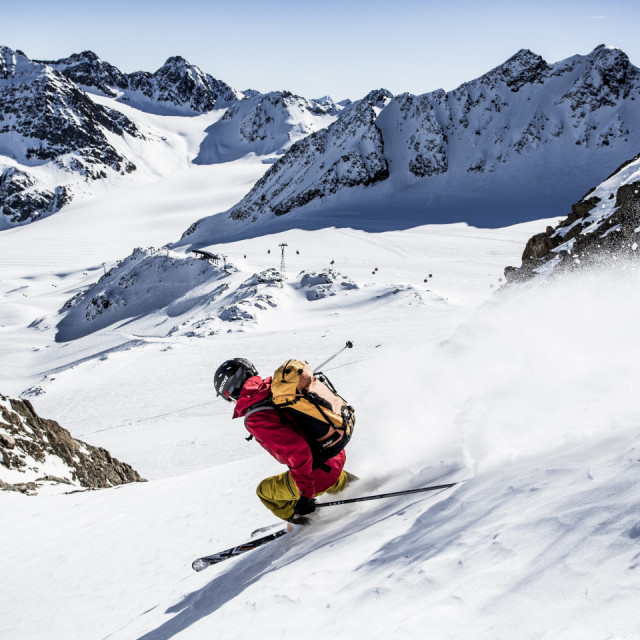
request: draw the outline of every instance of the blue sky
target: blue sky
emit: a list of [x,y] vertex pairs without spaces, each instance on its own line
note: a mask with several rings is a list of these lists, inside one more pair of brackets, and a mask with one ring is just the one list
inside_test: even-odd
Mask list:
[[521,48],[529,48],[552,63],[575,54],[587,54],[599,44],[615,45],[625,51],[635,65],[640,66],[640,2],[628,0],[590,1],[540,0],[536,2],[440,2],[409,0],[227,0],[153,0],[47,0],[0,0],[0,42],[35,59],[57,59],[89,48],[125,72],[140,70],[155,71],[171,55],[181,55],[207,72],[239,89],[253,88],[263,91],[286,89],[307,97],[360,98],[371,89],[383,87],[393,92],[423,93],[438,88],[449,90],[497,66]]

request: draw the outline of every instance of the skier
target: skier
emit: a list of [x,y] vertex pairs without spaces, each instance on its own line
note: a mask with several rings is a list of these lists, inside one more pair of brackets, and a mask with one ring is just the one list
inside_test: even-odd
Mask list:
[[[290,417],[278,410],[270,400],[272,377],[262,379],[251,362],[241,357],[225,361],[214,374],[214,384],[217,394],[235,405],[233,418],[244,417],[246,428],[262,447],[281,463],[290,469],[278,475],[266,478],[257,487],[258,498],[278,517],[295,524],[308,524],[308,515],[316,510],[315,497],[326,492],[336,493],[344,489],[349,481],[357,478],[344,470],[345,458],[344,450],[320,465],[314,464],[314,450],[316,443],[302,432]],[[296,391],[301,392],[309,386],[314,379],[312,368],[306,365]]]

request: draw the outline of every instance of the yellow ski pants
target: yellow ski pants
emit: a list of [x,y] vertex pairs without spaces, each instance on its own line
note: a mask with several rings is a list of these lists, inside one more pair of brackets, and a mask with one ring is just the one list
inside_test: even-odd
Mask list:
[[[257,486],[257,494],[264,505],[278,517],[286,521],[294,515],[294,506],[300,496],[298,489],[289,471],[287,471],[278,475],[266,478]],[[321,495],[326,492],[331,494],[337,493],[346,487],[349,480],[349,474],[343,470],[335,483],[325,491],[320,492],[315,495]]]

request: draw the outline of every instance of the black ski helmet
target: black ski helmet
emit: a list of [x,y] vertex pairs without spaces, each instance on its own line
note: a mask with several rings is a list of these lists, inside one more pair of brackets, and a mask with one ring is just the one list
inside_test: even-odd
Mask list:
[[226,361],[219,366],[214,375],[214,386],[218,396],[221,396],[230,402],[237,401],[241,390],[245,383],[250,377],[258,375],[257,370],[251,362],[242,358],[235,358]]

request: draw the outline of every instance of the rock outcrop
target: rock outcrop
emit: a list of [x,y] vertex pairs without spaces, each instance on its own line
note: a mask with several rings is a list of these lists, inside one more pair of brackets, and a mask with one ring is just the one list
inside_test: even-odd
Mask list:
[[144,481],[131,466],[114,459],[106,449],[93,446],[75,439],[55,421],[41,418],[29,401],[10,398],[0,395],[0,489],[10,490],[32,494],[45,484],[68,485],[69,490],[83,488],[104,488],[126,483]]
[[637,258],[639,254],[640,238],[640,155],[624,164],[599,186],[593,189],[574,205],[570,214],[555,227],[548,226],[545,231],[535,235],[527,242],[520,267],[506,267],[505,272],[506,282],[522,282],[537,276],[543,276],[581,268],[623,257]]
[[337,295],[338,292],[359,289],[358,285],[350,278],[330,268],[317,272],[311,272],[303,271],[300,275],[299,289],[305,293],[307,300],[313,301]]

